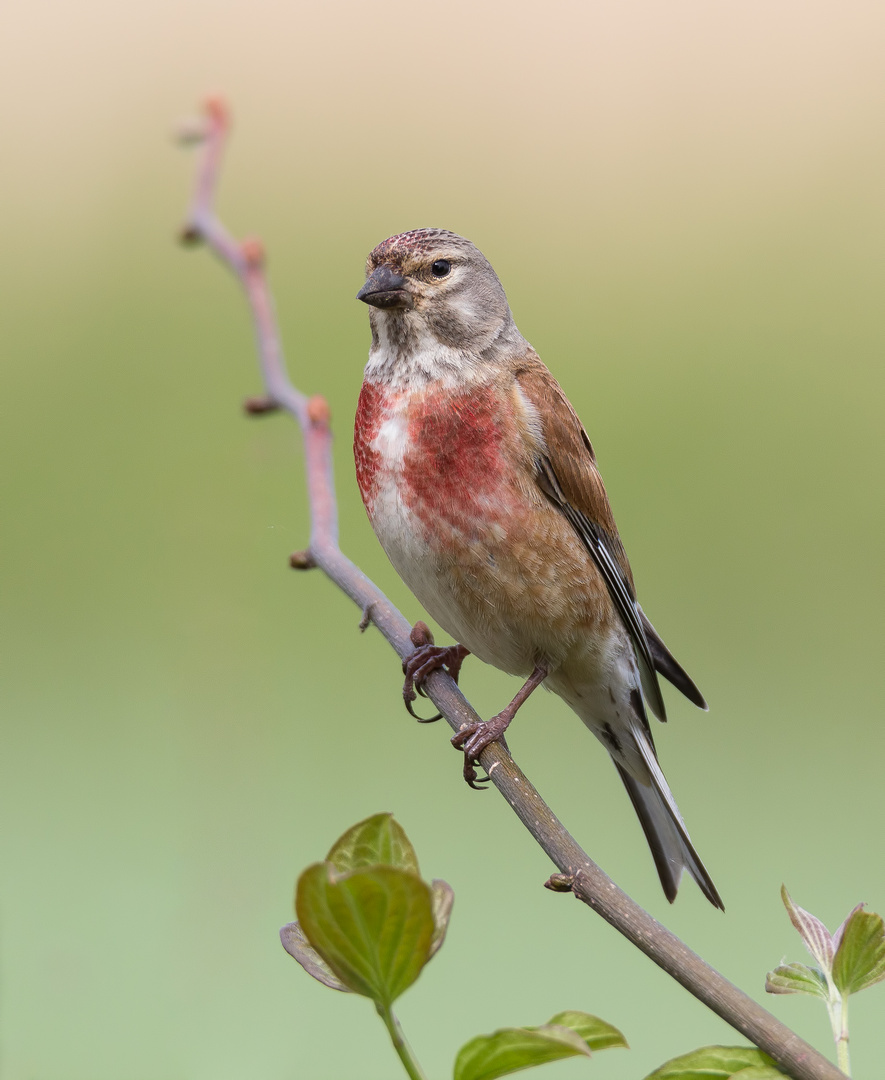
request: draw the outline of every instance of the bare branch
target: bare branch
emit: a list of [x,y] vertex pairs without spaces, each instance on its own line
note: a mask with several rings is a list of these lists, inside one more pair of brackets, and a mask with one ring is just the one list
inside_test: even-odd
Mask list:
[[[360,630],[372,622],[403,660],[414,651],[410,624],[381,591],[340,550],[332,468],[330,414],[324,397],[307,398],[294,387],[288,378],[264,267],[264,247],[255,239],[236,243],[215,215],[214,200],[229,123],[229,111],[219,99],[208,100],[201,132],[203,147],[193,198],[181,236],[186,243],[204,242],[237,276],[247,296],[255,329],[265,393],[246,402],[245,409],[252,415],[284,408],[299,422],[304,441],[311,524],[310,547],[291,556],[291,566],[301,569],[318,567],[357,604],[363,614]],[[845,1075],[814,1049],[695,954],[684,943],[641,908],[606,875],[568,833],[506,751],[495,742],[480,754],[481,765],[533,837],[560,870],[547,884],[556,891],[569,891],[593,909],[696,997],[775,1060],[795,1080],[839,1080]],[[480,719],[448,673],[437,670],[423,684],[428,695],[454,731]]]

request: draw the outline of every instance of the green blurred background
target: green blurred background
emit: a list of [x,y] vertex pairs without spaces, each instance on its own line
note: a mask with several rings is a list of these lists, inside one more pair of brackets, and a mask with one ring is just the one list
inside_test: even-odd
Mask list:
[[[777,896],[781,883],[833,927],[858,900],[885,910],[881,596],[883,578],[882,281],[885,232],[885,9],[865,2],[578,3],[305,4],[30,0],[0,14],[3,153],[3,699],[0,937],[0,1069],[7,1080],[388,1079],[399,1069],[370,1004],[315,985],[280,949],[276,929],[290,918],[293,881],[353,821],[392,809],[416,843],[425,875],[446,877],[457,896],[448,944],[397,1009],[432,1078],[447,1077],[455,1049],[472,1034],[578,1007],[622,1026],[634,1049],[547,1068],[551,1076],[627,1080],[698,1044],[741,1040],[580,905],[541,889],[550,867],[497,795],[469,792],[442,727],[418,728],[398,704],[399,664],[376,632],[357,634],[358,611],[320,575],[289,572],[286,555],[307,541],[301,449],[288,419],[244,420],[237,403],[259,389],[249,319],[232,279],[205,253],[175,246],[196,158],[172,145],[170,129],[211,90],[230,97],[236,122],[219,204],[232,230],[264,237],[290,364],[303,390],[328,395],[334,414],[343,546],[413,619],[421,616],[370,535],[352,475],[350,427],[369,338],[365,308],[354,301],[367,251],[390,233],[441,225],[473,238],[500,272],[520,327],[560,379],[592,434],[646,610],[712,703],[704,716],[670,693],[671,723],[657,733],[661,758],[697,845],[728,905],[724,917],[687,880],[674,907],[667,906],[631,807],[602,749],[555,698],[533,698],[513,731],[510,747],[570,829],[627,890],[741,986],[762,1000],[764,973],[783,958],[805,959]],[[856,1076],[876,1076],[885,1053],[882,987],[852,1005]],[[829,1052],[828,1022],[817,1002],[777,997],[772,1010]],[[469,662],[462,685],[485,715],[502,706],[516,684]]]

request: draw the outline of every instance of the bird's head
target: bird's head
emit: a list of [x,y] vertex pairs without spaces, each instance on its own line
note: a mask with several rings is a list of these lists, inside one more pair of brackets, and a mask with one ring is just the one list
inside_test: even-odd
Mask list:
[[512,317],[502,286],[490,264],[473,243],[454,233],[437,229],[419,229],[393,236],[377,246],[368,257],[365,283],[356,297],[372,307],[370,314],[374,346],[409,353],[438,347],[477,356],[512,326]]

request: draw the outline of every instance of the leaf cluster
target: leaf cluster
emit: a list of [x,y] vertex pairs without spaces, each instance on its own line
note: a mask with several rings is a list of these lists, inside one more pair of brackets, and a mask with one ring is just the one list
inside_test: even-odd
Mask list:
[[[407,1073],[415,1080],[424,1078],[391,1010],[392,1003],[411,985],[444,942],[454,900],[452,888],[441,879],[428,883],[421,877],[417,856],[405,832],[389,813],[380,813],[358,823],[337,839],[324,860],[308,867],[297,880],[295,906],[298,921],[284,925],[280,933],[285,950],[316,980],[330,988],[371,998],[385,1022]],[[453,1080],[492,1080],[528,1068],[571,1057],[591,1057],[596,1051],[628,1045],[621,1031],[605,1021],[582,1011],[561,1011],[541,1026],[504,1028],[469,1040],[456,1055]],[[753,1047],[713,1047],[693,1051],[661,1066],[646,1080],[772,1080],[783,1075],[769,1057]]]
[[[444,942],[454,899],[452,888],[441,879],[428,883],[421,878],[417,856],[405,832],[389,813],[379,813],[357,824],[338,839],[322,862],[311,865],[301,875],[296,886],[295,907],[298,920],[281,928],[283,947],[314,979],[333,989],[369,997],[387,1023],[401,1057],[411,1075],[422,1075],[401,1037],[389,1007],[416,979]],[[619,1030],[584,1012],[562,1012],[540,1027],[508,1028],[471,1039],[458,1053],[454,1069],[455,1080],[491,1080],[528,1067],[615,1046],[627,1046]]]
[[323,861],[304,870],[297,883],[295,905],[298,921],[281,928],[282,945],[314,978],[333,989],[367,996],[382,1007],[388,1007],[413,983],[444,941],[454,897],[451,887],[441,879],[427,884],[421,877],[416,854],[406,834],[390,813],[377,814],[350,828],[333,846]]
[[880,915],[865,911],[862,903],[853,909],[832,935],[820,919],[793,902],[786,888],[782,886],[781,895],[791,921],[801,937],[806,947],[819,966],[815,967],[797,962],[781,965],[767,974],[766,991],[775,994],[805,994],[829,1000],[836,995],[843,999],[885,979],[885,925]]

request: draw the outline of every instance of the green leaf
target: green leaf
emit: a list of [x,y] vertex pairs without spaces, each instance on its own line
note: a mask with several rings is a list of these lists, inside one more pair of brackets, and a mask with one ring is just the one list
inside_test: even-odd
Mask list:
[[802,938],[807,949],[825,972],[831,972],[836,947],[833,937],[819,919],[794,903],[784,885],[782,885],[781,896],[791,921]]
[[580,1036],[593,1051],[616,1047],[628,1048],[628,1043],[623,1035],[618,1029],[597,1017],[592,1015],[577,1011],[569,1010],[557,1014],[548,1021],[548,1025],[556,1025],[568,1028]]
[[319,954],[310,945],[297,922],[292,922],[281,928],[280,935],[283,946],[288,953],[313,977],[325,985],[333,989],[345,992],[351,992],[350,988],[338,979]]
[[505,1028],[488,1035],[478,1036],[464,1045],[458,1053],[454,1068],[454,1080],[491,1080],[524,1069],[564,1058],[583,1055],[589,1057],[591,1052],[584,1039],[567,1027],[547,1025],[536,1028]]
[[881,917],[874,913],[856,909],[848,918],[842,931],[841,939],[833,964],[833,978],[838,989],[845,995],[855,993],[885,979],[885,926]]
[[441,879],[435,879],[431,886],[434,931],[431,944],[431,956],[435,955],[444,942],[454,900],[454,892],[451,886]]
[[736,1047],[708,1046],[693,1051],[667,1062],[648,1076],[645,1080],[729,1080],[733,1077],[738,1077],[742,1080],[781,1080],[784,1074],[778,1069],[770,1057],[754,1047]]
[[572,1056],[591,1056],[591,1051],[627,1045],[622,1033],[611,1025],[590,1014],[571,1010],[557,1014],[544,1026],[501,1029],[490,1035],[476,1037],[461,1047],[455,1063],[454,1080],[491,1080],[520,1070]]
[[850,920],[856,912],[860,911],[865,907],[865,903],[860,903],[854,907],[839,927],[838,927],[833,936],[836,949],[839,947],[846,927]]
[[296,894],[296,914],[307,940],[338,978],[353,991],[388,1006],[413,983],[430,957],[434,926],[430,888],[416,874],[390,866],[374,866],[341,876],[330,863],[319,863],[307,868],[299,879]]
[[782,1080],[785,1074],[774,1065],[763,1065],[761,1066],[752,1066],[737,1073],[738,1080]]
[[784,994],[801,993],[828,999],[829,991],[826,979],[820,971],[800,963],[792,963],[787,965],[782,965],[767,974],[765,986],[765,991],[774,994]]
[[393,866],[419,875],[419,868],[416,854],[405,832],[390,813],[380,813],[370,817],[348,829],[334,844],[326,858],[342,874],[369,866],[384,865]]

